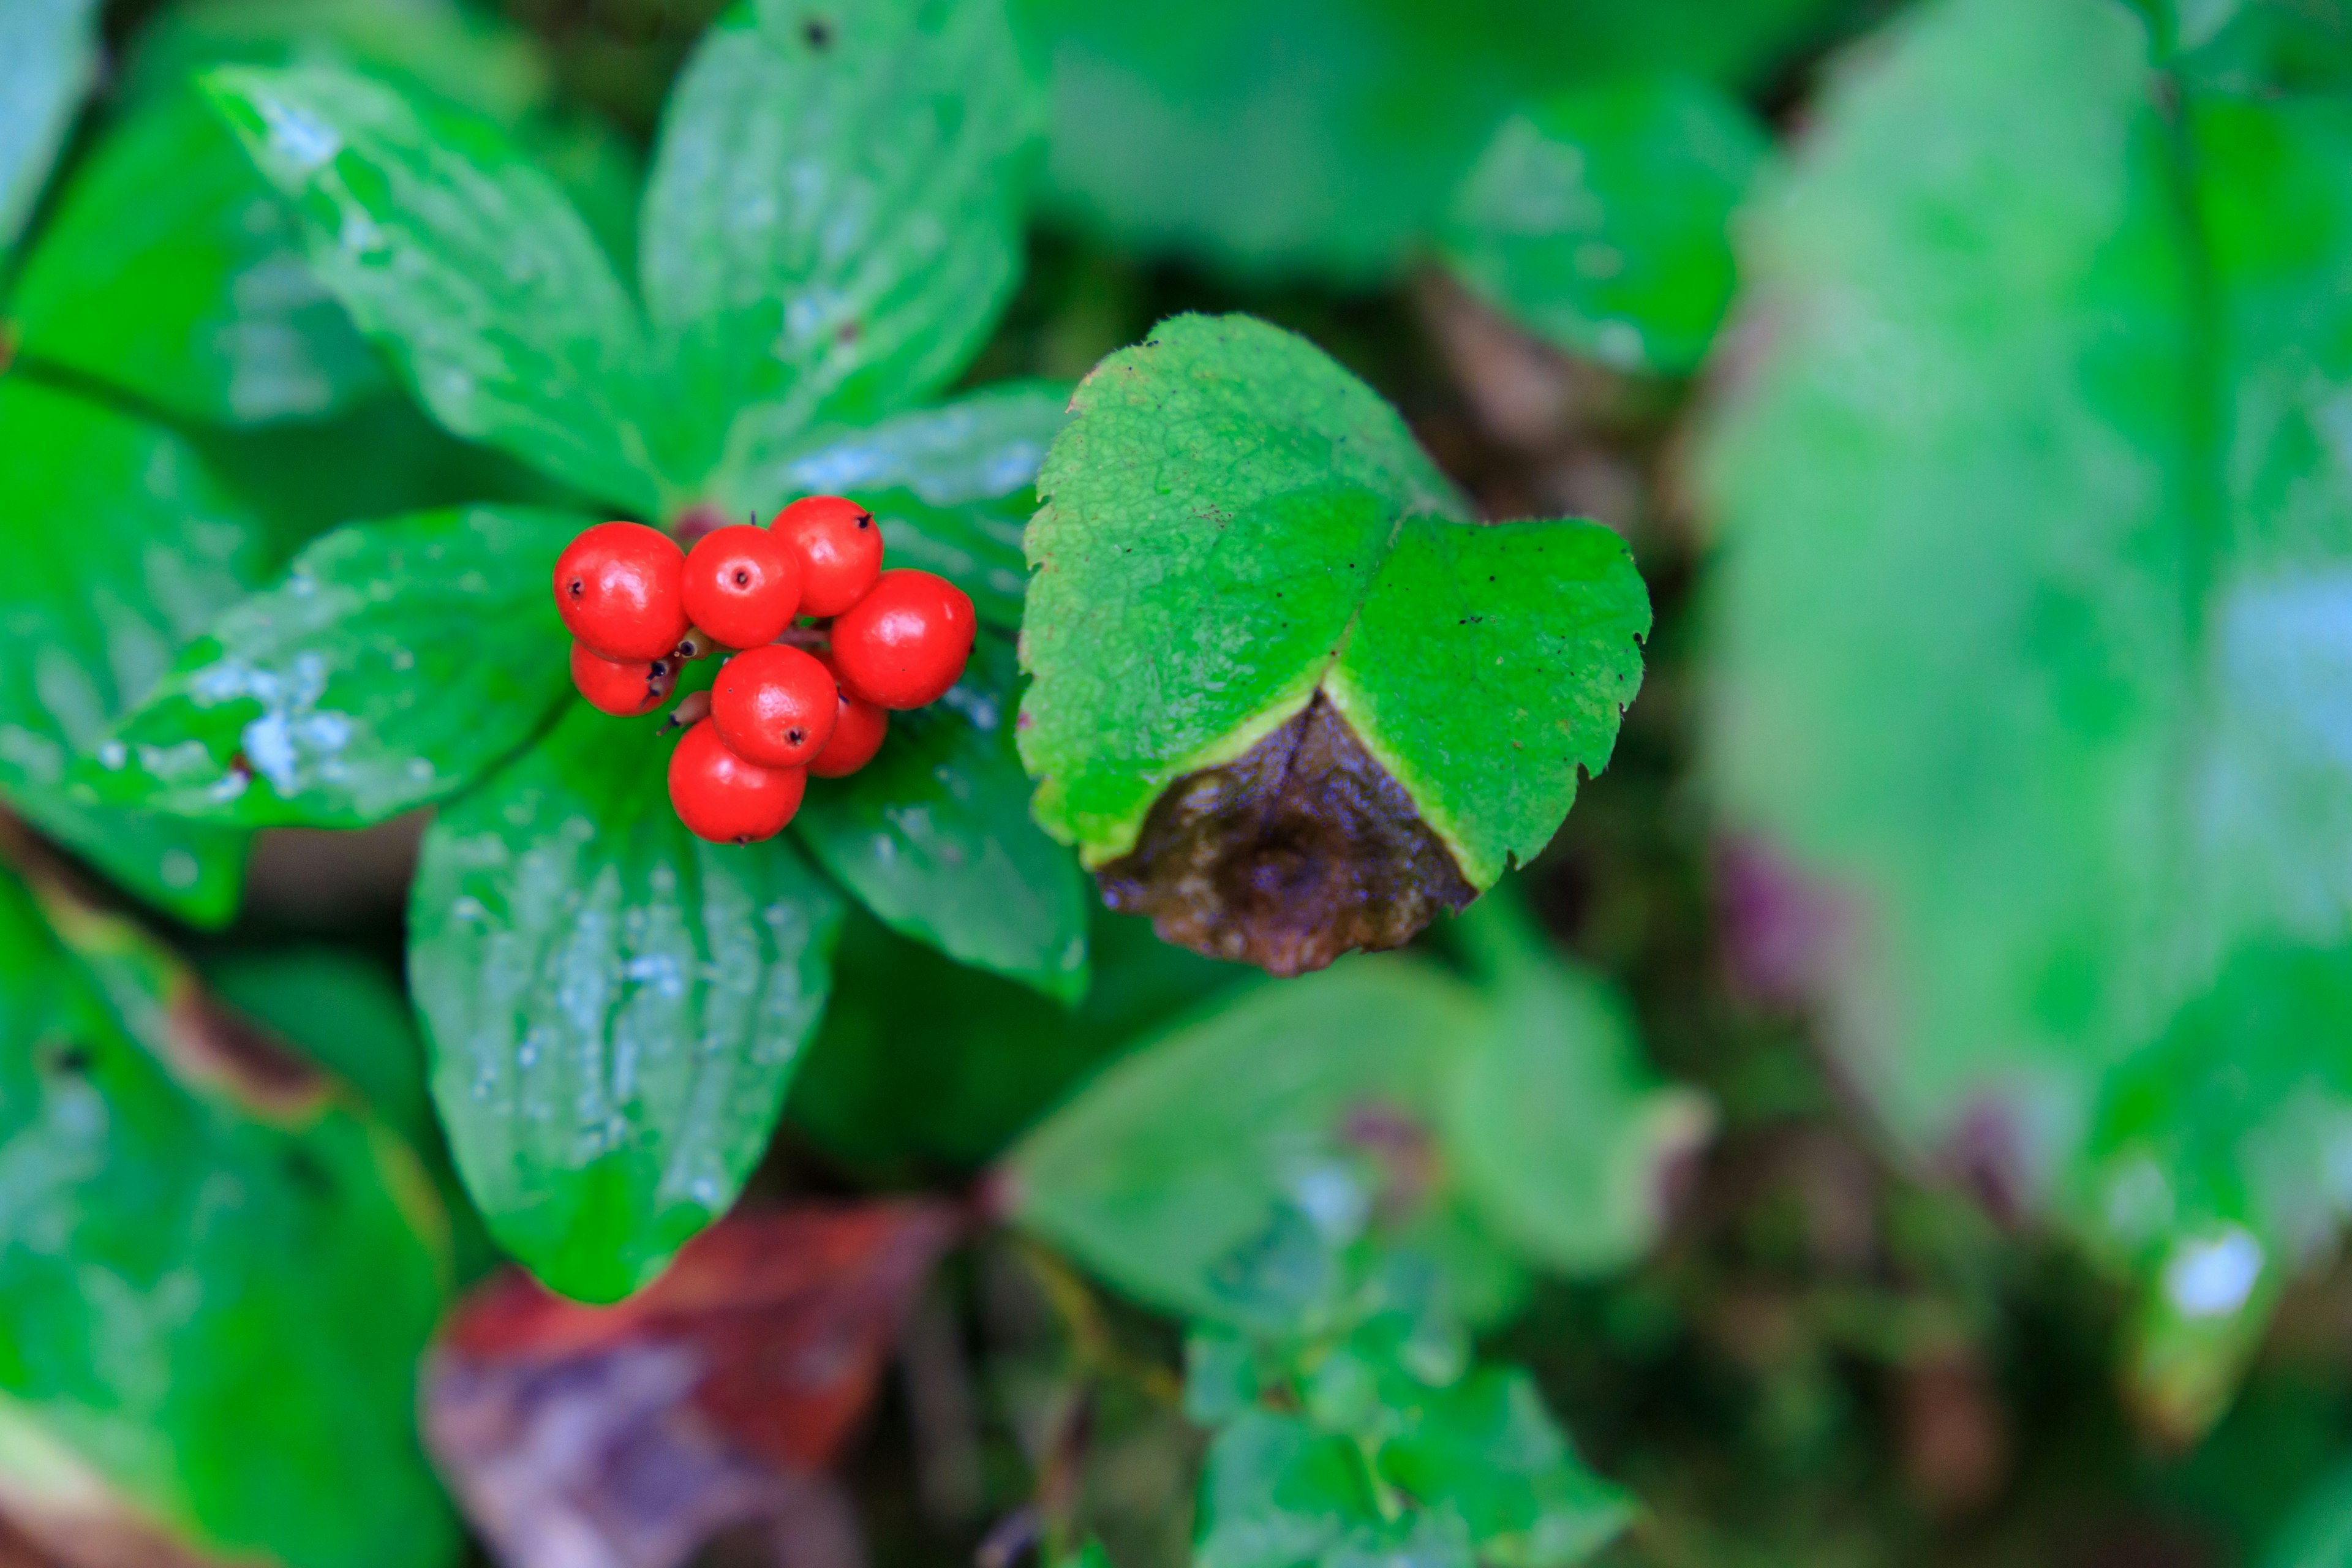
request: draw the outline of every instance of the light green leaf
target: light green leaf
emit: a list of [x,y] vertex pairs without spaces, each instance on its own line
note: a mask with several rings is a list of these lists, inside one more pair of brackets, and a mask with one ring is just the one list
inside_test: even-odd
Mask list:
[[308,547],[279,583],[226,611],[77,773],[98,800],[240,826],[362,826],[446,796],[474,782],[534,733],[570,689],[567,638],[547,588],[557,555],[588,519],[531,509],[478,507],[345,526]]
[[182,969],[124,925],[53,903],[62,943],[13,879],[0,879],[0,1146],[10,1190],[0,1228],[0,1454],[16,1521],[73,1544],[147,1535],[210,1559],[315,1564],[320,1568],[437,1568],[457,1557],[459,1532],[419,1446],[415,1424],[416,1364],[445,1304],[448,1265],[446,1223],[423,1171],[397,1139],[288,1063],[242,1077],[236,1039]]
[[1567,92],[1544,100],[1507,121],[1457,191],[1440,239],[1444,259],[1478,294],[1559,346],[1622,371],[1680,375],[1697,367],[1732,298],[1735,273],[1728,228],[1731,214],[1768,154],[1769,137],[1744,105],[1699,79],[1666,77],[1633,79]]
[[2352,949],[2352,785],[2336,703],[2352,672],[2341,629],[2352,597],[2352,474],[2333,431],[2352,373],[2352,111],[2340,102],[2233,100],[2192,91],[2177,122],[2135,16],[2091,0],[1944,0],[1919,12],[1829,100],[1804,163],[1755,224],[1756,310],[1776,325],[1739,395],[1720,412],[1704,471],[1726,541],[1714,625],[1714,774],[1737,825],[1767,832],[1855,904],[1859,941],[1833,978],[1832,1010],[1853,1076],[1912,1146],[1932,1151],[1960,1132],[2009,1153],[1996,1179],[2059,1212],[2163,1293],[2177,1259],[2227,1243],[2196,1289],[2206,1372],[2153,1377],[2141,1391],[2190,1428],[2217,1412],[2245,1336],[2206,1332],[2265,1299],[2273,1264],[2292,1268],[2331,1182],[2320,1139],[2289,1131],[2342,1104],[2352,993],[2309,980]]
[[806,0],[741,0],[706,35],[671,95],[643,212],[640,253],[646,310],[671,362],[672,394],[700,436],[685,471],[706,473],[736,441],[729,416],[760,404],[755,424],[799,430],[828,417],[861,422],[912,405],[950,381],[986,337],[1019,271],[1018,154],[1033,132],[1025,81],[997,0],[870,0],[851,7]]
[[1073,1004],[1086,992],[1089,889],[1070,852],[1045,837],[1027,814],[1028,784],[1011,741],[1015,672],[1011,647],[989,637],[981,640],[964,679],[932,708],[891,714],[889,737],[873,763],[845,780],[813,780],[796,822],[802,841],[824,868],[893,929],[969,963],[1020,981]]
[[12,0],[0,13],[0,255],[5,255],[31,212],[99,64],[97,0]]
[[12,375],[0,382],[0,515],[16,546],[13,567],[0,576],[0,632],[19,655],[0,667],[0,788],[12,806],[143,897],[198,923],[221,923],[234,910],[242,878],[245,836],[85,805],[68,795],[64,779],[72,756],[99,743],[118,714],[153,687],[178,650],[266,569],[262,529],[183,439],[165,429]]
[[[1441,903],[1457,904],[1543,847],[1571,804],[1580,773],[1599,772],[1638,683],[1648,599],[1622,540],[1588,521],[1471,524],[1464,503],[1378,396],[1303,341],[1248,318],[1178,317],[1099,366],[1080,387],[1038,484],[1045,501],[1026,536],[1033,579],[1021,648],[1035,681],[1024,701],[1021,755],[1039,782],[1037,819],[1097,869],[1139,849],[1150,813],[1186,776],[1233,764],[1244,775],[1261,763],[1250,752],[1297,721],[1312,735],[1326,699],[1342,745],[1370,758],[1375,777],[1339,799],[1316,802],[1330,832],[1350,831],[1348,803],[1387,789],[1377,813],[1410,847],[1364,851],[1371,878],[1410,882],[1421,907],[1381,935],[1393,946]],[[1143,880],[1192,848],[1143,843]],[[1222,784],[1193,791],[1227,814],[1232,789]],[[1298,772],[1276,759],[1263,763],[1285,790]],[[1336,868],[1358,852],[1350,844],[1313,857]]]
[[643,341],[633,306],[610,264],[565,196],[491,124],[438,106],[410,100],[383,83],[327,67],[271,70],[224,67],[205,78],[205,87],[263,173],[300,211],[310,265],[362,331],[384,345],[422,403],[452,432],[499,447],[584,493],[657,517],[663,500],[639,413]]
[[585,1300],[614,1300],[650,1280],[684,1242],[725,1212],[766,1146],[800,1052],[824,1008],[839,899],[784,840],[750,847],[703,845],[677,821],[663,784],[669,749],[655,718],[617,721],[582,705],[502,771],[441,810],[428,833],[410,904],[411,979],[433,1049],[433,1089],[460,1172],[496,1237],[551,1289]]

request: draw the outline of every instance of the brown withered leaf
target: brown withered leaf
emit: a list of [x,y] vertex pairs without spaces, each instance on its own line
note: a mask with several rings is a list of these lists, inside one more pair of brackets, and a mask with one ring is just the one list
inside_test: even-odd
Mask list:
[[1460,910],[1475,892],[1406,793],[1366,751],[1344,719],[1319,691],[1301,713],[1257,742],[1233,763],[1192,774],[1171,785],[1153,805],[1133,851],[1098,872],[1104,898],[1115,910],[1150,916],[1160,939],[1213,957],[1250,963],[1286,978],[1327,966],[1349,950],[1393,948],[1410,940],[1440,910]]
[[718,1533],[758,1527],[787,1568],[859,1568],[856,1531],[824,1472],[866,1408],[899,1330],[937,1259],[962,1229],[956,1209],[927,1201],[809,1206],[728,1219],[688,1244],[668,1271],[641,1294],[612,1307],[595,1308],[551,1296],[518,1271],[488,1282],[464,1304],[428,1362],[425,1405],[427,1443],[470,1517],[509,1568],[673,1568]]

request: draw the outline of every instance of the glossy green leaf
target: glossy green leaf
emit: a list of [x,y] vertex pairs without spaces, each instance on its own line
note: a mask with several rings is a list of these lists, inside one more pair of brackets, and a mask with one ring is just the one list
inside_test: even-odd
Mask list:
[[1446,1196],[1411,1190],[1412,1177],[1384,1163],[1429,1140],[1429,1110],[1441,1102],[1449,1071],[1482,1021],[1478,997],[1464,984],[1405,960],[1358,959],[1320,974],[1234,994],[1110,1067],[1015,1147],[1004,1163],[1014,1218],[1128,1294],[1158,1309],[1216,1321],[1255,1322],[1288,1313],[1237,1276],[1235,1264],[1284,1214],[1300,1215],[1322,1246],[1344,1245],[1370,1226],[1384,1194],[1404,1181],[1403,1207],[1424,1205],[1407,1227],[1454,1262],[1465,1313],[1490,1318],[1517,1288],[1474,1221]]
[[813,780],[796,823],[802,841],[824,868],[893,929],[970,964],[1014,978],[1066,1002],[1076,1002],[1087,987],[1087,928],[1091,892],[1069,851],[1047,838],[1028,816],[1029,785],[1013,745],[1013,658],[1011,647],[992,637],[982,640],[962,680],[932,708],[892,714],[884,750],[861,772],[839,781]]
[[1727,541],[1716,614],[1715,773],[1737,821],[1772,835],[1864,917],[1831,984],[1850,1067],[1897,1133],[1929,1150],[1962,1135],[2001,1154],[1997,1178],[2025,1200],[2048,1202],[2145,1272],[2151,1334],[2184,1299],[2196,1307],[2202,1371],[2141,1363],[2141,1395],[2190,1429],[2217,1411],[2246,1336],[2208,1333],[2263,1298],[2273,1265],[2292,1269],[2335,1166],[2297,1119],[2338,1114],[2352,994],[2317,982],[2352,944],[2352,789],[2333,703],[2352,672],[2341,631],[2352,575],[2352,479],[2332,431],[2352,373],[2352,114],[2339,102],[2232,100],[2193,92],[2177,122],[2132,14],[2087,0],[1947,0],[1924,11],[1831,99],[1805,163],[1758,219],[1754,259],[1771,342],[1719,421],[1705,468]]
[[1490,302],[1562,348],[1622,371],[1685,374],[1703,359],[1734,292],[1729,218],[1769,153],[1766,132],[1738,101],[1695,78],[1663,77],[1605,84],[1552,97],[1506,121],[1454,199],[1440,241],[1446,263]]
[[142,896],[197,922],[218,923],[233,912],[242,878],[245,836],[85,805],[68,795],[64,777],[74,754],[96,745],[122,710],[152,689],[180,649],[266,569],[261,528],[184,440],[165,429],[12,375],[0,382],[0,514],[16,548],[13,567],[0,576],[0,629],[18,654],[0,669],[0,788],[12,806]]
[[5,254],[30,214],[98,67],[97,0],[13,0],[0,13],[0,255]]
[[660,719],[614,720],[580,704],[516,761],[441,810],[428,832],[410,904],[410,973],[433,1050],[433,1090],[462,1176],[497,1237],[551,1289],[585,1300],[614,1300],[649,1280],[683,1243],[726,1210],[766,1146],[793,1068],[824,1005],[839,898],[784,840],[747,847],[695,841],[671,811],[663,779],[671,745],[657,735]]
[[1021,237],[1016,158],[1033,131],[1024,78],[997,0],[869,0],[850,7],[813,0],[741,0],[706,34],[669,99],[644,209],[639,248],[646,310],[669,361],[673,395],[698,428],[686,471],[740,466],[730,416],[760,404],[753,425],[798,430],[829,416],[861,421],[906,408],[950,382],[988,334],[1019,270]]
[[500,447],[585,493],[656,517],[663,501],[639,413],[642,332],[625,289],[567,197],[491,123],[404,97],[387,85],[341,70],[314,67],[278,70],[224,67],[205,78],[205,87],[262,172],[299,210],[310,266],[363,332],[385,347],[421,402],[452,432]]
[[1464,502],[1379,397],[1301,339],[1245,318],[1178,317],[1099,366],[1080,387],[1038,484],[1045,502],[1026,537],[1034,577],[1021,649],[1035,681],[1024,701],[1021,754],[1039,784],[1037,819],[1096,868],[1133,849],[1150,807],[1180,776],[1233,761],[1324,694],[1475,888],[1542,848],[1569,808],[1581,772],[1599,772],[1638,683],[1648,599],[1622,540],[1587,521],[1471,524]]
[[561,512],[481,507],[347,525],[308,547],[280,582],[226,610],[110,735],[77,776],[100,800],[241,826],[362,826],[447,796],[477,780],[531,736],[570,690],[568,641],[547,587],[556,557],[587,520]]
[[397,1140],[294,1068],[242,1058],[186,973],[122,925],[63,907],[63,945],[14,879],[0,880],[0,1130],[11,1194],[0,1229],[0,1484],[10,1492],[12,1521],[68,1547],[146,1535],[210,1558],[351,1568],[437,1568],[457,1557],[458,1531],[420,1448],[415,1425],[416,1365],[446,1300],[446,1226],[422,1170]]
[[1051,183],[1063,205],[1127,247],[1178,250],[1251,272],[1319,271],[1354,279],[1393,270],[1440,220],[1451,191],[1506,117],[1522,101],[1629,75],[1679,71],[1730,85],[1755,86],[1832,20],[1838,0],[1469,0],[1454,5],[1354,0],[1202,0],[1179,7],[1100,5],[1094,0],[1016,0],[1014,10],[1034,57],[1051,71]]

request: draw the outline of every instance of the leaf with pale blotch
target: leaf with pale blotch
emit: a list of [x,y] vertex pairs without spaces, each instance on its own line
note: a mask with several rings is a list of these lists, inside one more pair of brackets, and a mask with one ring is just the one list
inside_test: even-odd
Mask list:
[[1080,387],[1038,483],[1044,502],[1025,539],[1034,570],[1021,649],[1032,675],[1019,734],[1041,824],[1077,847],[1121,907],[1153,914],[1168,937],[1286,973],[1320,965],[1351,946],[1393,946],[1543,847],[1572,803],[1580,775],[1601,768],[1639,681],[1648,598],[1622,540],[1590,521],[1472,523],[1461,499],[1377,395],[1302,340],[1249,318],[1178,317],[1099,365]]
[[320,66],[275,70],[230,67],[207,74],[204,85],[261,171],[299,212],[310,268],[363,332],[385,347],[423,405],[453,433],[498,446],[584,493],[656,516],[663,500],[645,426],[643,331],[626,291],[571,202],[493,123],[415,100],[367,77]]
[[556,557],[588,519],[533,509],[478,507],[346,526],[306,548],[281,582],[230,608],[81,766],[76,778],[99,799],[194,819],[245,826],[363,826],[462,790],[530,737],[570,689],[566,637],[547,587]]
[[585,1300],[614,1300],[650,1280],[684,1242],[727,1210],[766,1145],[801,1050],[824,1009],[840,898],[784,839],[751,847],[707,845],[688,835],[667,800],[661,719],[614,720],[581,704],[520,757],[440,811],[427,835],[410,903],[410,975],[428,1027],[434,1093],[461,1174],[495,1236],[551,1289]]
[[2352,371],[2352,117],[2341,100],[2224,97],[2152,69],[2141,19],[2097,0],[1947,0],[1921,10],[1829,94],[1799,163],[1746,228],[1759,353],[1717,413],[1701,471],[1725,540],[1714,603],[1713,773],[1735,823],[1767,835],[1861,912],[1827,998],[1853,1080],[1915,1151],[1955,1156],[2010,1204],[2054,1209],[2145,1292],[2132,1356],[2136,1396],[2169,1427],[2192,1431],[2219,1414],[2277,1288],[2336,1226],[2352,992],[2336,978],[2352,942],[2352,785],[2340,721],[2352,580],[2352,475],[2336,432]]
[[828,419],[864,422],[920,402],[953,379],[991,331],[1021,263],[1020,154],[1034,132],[1027,87],[1002,6],[993,0],[743,0],[720,17],[697,47],[668,102],[641,220],[642,289],[680,415],[694,426],[681,446],[687,476],[736,472],[753,458],[746,439],[780,423],[794,431]]
[[0,256],[5,256],[34,206],[99,64],[98,5],[95,0],[13,0],[0,11]]

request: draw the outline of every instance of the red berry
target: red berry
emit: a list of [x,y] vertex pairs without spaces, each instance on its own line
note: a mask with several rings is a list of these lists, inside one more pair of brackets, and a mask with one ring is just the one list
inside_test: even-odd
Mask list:
[[771,531],[790,544],[803,562],[800,613],[815,617],[835,616],[853,607],[872,586],[881,567],[883,546],[880,531],[871,513],[853,501],[835,496],[814,496],[796,500],[781,510],[770,525]]
[[961,589],[937,575],[918,570],[898,569],[882,574],[866,597],[833,622],[831,656],[842,683],[855,694],[887,709],[902,710],[924,706],[940,697],[961,678],[972,645],[977,625],[971,602]]
[[683,552],[672,540],[655,529],[624,521],[593,525],[578,535],[561,553],[553,575],[554,595],[563,624],[575,638],[608,658],[652,660],[668,656],[690,627],[682,599]]
[[822,751],[834,731],[838,706],[836,681],[830,670],[811,654],[786,645],[769,645],[740,652],[722,666],[712,689],[712,721],[728,746],[748,761],[772,767],[803,767]]
[[694,836],[713,842],[751,843],[772,837],[791,822],[805,789],[805,772],[798,768],[767,768],[742,759],[728,749],[710,720],[693,724],[679,742],[671,757],[667,773],[669,796],[679,819]]
[[578,691],[591,705],[606,713],[625,717],[650,712],[667,700],[676,684],[678,665],[675,659],[611,660],[577,640],[572,644],[570,660],[571,674]]
[[840,691],[836,719],[832,736],[808,765],[808,772],[820,778],[839,778],[856,773],[873,758],[887,736],[887,712],[876,704],[852,695],[845,689]]
[[782,540],[754,525],[736,524],[707,533],[688,552],[684,568],[683,603],[693,626],[730,648],[751,648],[772,642],[789,626],[800,608],[801,570],[798,553]]

